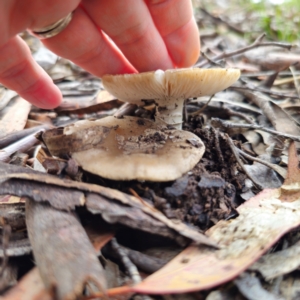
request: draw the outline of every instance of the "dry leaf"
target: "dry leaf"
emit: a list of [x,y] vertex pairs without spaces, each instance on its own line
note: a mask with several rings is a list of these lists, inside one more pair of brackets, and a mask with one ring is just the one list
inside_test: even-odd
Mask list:
[[31,106],[31,104],[25,100],[19,97],[17,97],[10,102],[9,105],[0,112],[0,136],[1,138],[15,131],[16,131],[24,129],[28,116]]
[[[189,227],[178,220],[173,221],[165,217],[163,214],[149,206],[143,204],[141,201],[134,197],[113,189],[106,188],[98,185],[90,184],[68,180],[63,180],[50,175],[34,171],[28,168],[24,168],[7,164],[0,163],[0,191],[6,194],[11,194],[19,196],[26,196],[37,201],[44,201],[48,202],[54,207],[58,209],[68,210],[72,210],[77,206],[83,206],[85,203],[85,194],[88,195],[90,193],[98,195],[105,200],[113,200],[113,203],[118,203],[122,206],[128,206],[128,209],[137,209],[143,212],[145,218],[151,218],[155,222],[160,222],[164,224],[166,230],[158,230],[157,233],[161,233],[165,236],[167,231],[170,238],[175,238],[175,240],[185,246],[190,240],[198,244],[204,243],[215,247],[215,243],[205,236],[194,229]],[[135,228],[140,229],[140,222],[135,222]],[[146,231],[153,233],[153,227],[149,226]],[[129,215],[128,219],[132,219]]]
[[29,198],[26,202],[26,221],[28,233],[33,250],[35,260],[39,270],[42,279],[46,287],[55,298],[65,300],[71,300],[82,295],[85,288],[89,290],[89,286],[94,286],[99,291],[104,292],[106,288],[106,282],[103,270],[95,251],[79,221],[73,213],[65,212],[54,209],[48,204],[37,203]]
[[[228,221],[220,221],[208,231],[208,235],[221,246],[219,250],[210,249],[204,246],[200,247],[191,246],[185,250],[163,268],[149,277],[139,284],[133,287],[134,291],[142,293],[164,294],[171,293],[179,293],[195,291],[210,288],[231,280],[243,272],[277,241],[283,234],[300,225],[300,199],[299,195],[300,171],[295,163],[296,153],[295,145],[290,146],[290,156],[288,176],[282,188],[276,189],[268,189],[263,191],[255,197],[249,200],[238,208],[239,216],[235,219]],[[280,200],[282,196],[284,201]]]
[[278,176],[276,172],[268,167],[259,163],[254,162],[252,165],[244,165],[245,168],[251,176],[257,180],[256,182],[258,182],[265,188],[277,188],[281,186],[282,182],[282,181]]
[[274,114],[274,124],[273,125],[277,131],[283,132],[287,134],[296,135],[300,135],[300,129],[299,125],[286,111],[276,104],[270,100],[269,104]]
[[3,296],[3,300],[54,300],[51,296],[46,290],[40,276],[39,272],[37,268],[34,268],[34,269],[27,273],[16,286],[6,293],[4,297]]
[[280,52],[276,51],[276,48],[271,49],[267,47],[260,47],[247,52],[245,56],[249,61],[260,65],[261,67],[277,71],[279,71],[283,70],[287,68],[291,65],[299,62],[300,58],[299,54],[295,54],[288,52],[284,52],[282,49]]
[[297,242],[296,244],[284,250],[280,251],[274,253],[266,254],[249,268],[252,270],[255,270],[260,272],[266,280],[270,280],[279,276],[287,274],[299,268],[300,264],[300,242]]
[[258,278],[250,275],[251,274],[245,273],[235,280],[235,284],[236,284],[239,290],[246,298],[246,299],[253,300],[261,299],[268,300],[285,300],[285,299],[268,291],[263,288]]

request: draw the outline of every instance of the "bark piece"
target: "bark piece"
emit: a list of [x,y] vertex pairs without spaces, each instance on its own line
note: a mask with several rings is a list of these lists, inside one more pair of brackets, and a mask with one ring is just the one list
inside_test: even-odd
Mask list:
[[176,240],[179,244],[184,245],[186,241],[179,235],[174,231],[170,231],[169,227],[166,227],[164,223],[146,214],[138,208],[133,207],[125,205],[121,205],[112,200],[108,200],[96,194],[91,194],[87,196],[86,203],[87,209],[91,212],[95,214],[101,214],[102,218],[107,222],[111,224],[118,223],[136,229],[166,237]]
[[19,196],[23,196],[31,198],[38,202],[48,202],[55,208],[63,210],[74,210],[76,206],[80,206],[84,205],[85,200],[84,195],[81,191],[71,190],[67,189],[63,187],[58,187],[54,185],[41,183],[32,181],[27,181],[25,184],[23,180],[15,179],[11,179],[1,184],[0,190],[8,194],[10,193]]
[[106,283],[102,267],[97,257],[94,249],[81,225],[73,213],[59,211],[54,209],[48,204],[37,203],[29,199],[26,202],[26,219],[29,236],[33,249],[35,260],[40,272],[40,274],[45,285],[57,299],[74,299],[82,294],[85,287],[89,284],[91,284],[103,292],[106,287]]

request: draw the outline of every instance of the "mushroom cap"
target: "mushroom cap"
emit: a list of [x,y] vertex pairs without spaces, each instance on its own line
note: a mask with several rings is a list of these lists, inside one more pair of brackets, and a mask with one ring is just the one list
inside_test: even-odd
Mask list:
[[187,68],[185,69],[172,69],[164,71],[160,70],[155,71],[135,74],[115,75],[106,75],[102,77],[103,87],[109,92],[119,99],[128,102],[140,105],[142,100],[156,100],[169,98],[184,99],[214,94],[228,87],[236,81],[240,75],[240,70],[236,69],[209,69]]
[[[94,121],[80,121],[70,126],[65,127],[62,132],[49,131],[42,136],[52,155],[61,155],[66,154],[67,143],[72,158],[85,170],[108,179],[119,180],[131,180],[168,181],[177,179],[190,170],[197,164],[204,154],[205,148],[200,138],[189,132],[178,130],[170,130],[166,128],[158,129],[153,121],[134,117],[125,117],[122,119],[117,119],[113,117],[106,117],[102,119]],[[83,149],[82,144],[78,144],[78,140],[85,140]]]

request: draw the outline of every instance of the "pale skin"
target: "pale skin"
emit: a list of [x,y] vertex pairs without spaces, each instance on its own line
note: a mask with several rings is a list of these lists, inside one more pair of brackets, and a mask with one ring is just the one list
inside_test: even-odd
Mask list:
[[50,25],[74,11],[72,20],[68,26],[56,36],[51,38],[42,40],[45,46],[60,56],[69,59],[91,73],[99,77],[108,74],[134,73],[159,69],[168,69],[176,67],[188,67],[196,63],[200,50],[200,44],[197,26],[193,17],[192,5],[190,0],[59,0],[0,0],[0,83],[16,92],[22,97],[38,107],[49,109],[57,107],[62,100],[61,93],[44,70],[36,64],[31,55],[28,47],[17,34],[27,29],[38,29]]

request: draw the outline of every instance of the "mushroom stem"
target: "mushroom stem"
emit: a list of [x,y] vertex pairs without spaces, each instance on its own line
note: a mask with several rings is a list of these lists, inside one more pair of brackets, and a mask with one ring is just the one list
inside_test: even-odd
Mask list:
[[173,127],[178,130],[182,129],[183,116],[182,118],[183,112],[183,108],[184,100],[185,99],[181,98],[179,99],[173,100],[175,99],[162,101],[159,102],[164,103],[164,105],[162,105],[158,103],[156,107],[155,118],[155,123],[159,125],[165,125],[163,126],[169,125]]

